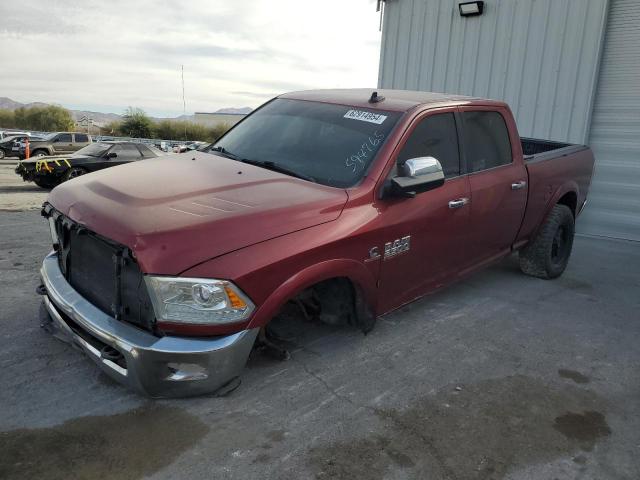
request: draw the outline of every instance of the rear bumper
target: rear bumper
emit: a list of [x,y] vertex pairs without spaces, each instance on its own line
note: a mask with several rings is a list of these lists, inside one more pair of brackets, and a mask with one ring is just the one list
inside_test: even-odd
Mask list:
[[212,392],[223,386],[241,373],[257,335],[258,329],[245,330],[228,336],[212,338],[157,337],[132,325],[116,320],[88,302],[69,284],[60,271],[56,255],[52,253],[43,260],[41,275],[46,293],[42,299],[48,318],[43,319],[57,336],[78,346],[110,377],[127,386],[152,397],[180,397]]

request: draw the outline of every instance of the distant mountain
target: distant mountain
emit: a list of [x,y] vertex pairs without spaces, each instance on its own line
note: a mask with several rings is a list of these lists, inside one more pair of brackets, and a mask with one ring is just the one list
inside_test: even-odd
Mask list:
[[216,111],[213,113],[220,113],[239,114],[247,114],[251,112],[253,108],[247,107],[243,107],[239,108],[223,108]]
[[32,107],[37,106],[41,107],[49,105],[41,102],[33,102],[25,104],[13,100],[7,97],[0,97],[0,109],[14,110],[21,107]]
[[[111,113],[107,113],[79,110],[73,110],[69,109],[72,117],[77,123],[82,117],[88,117],[93,120],[93,125],[102,126],[114,121],[118,121],[122,119],[122,115]],[[7,97],[0,97],[0,109],[16,110],[21,107],[31,107],[38,106],[43,107],[51,104],[39,102],[23,103],[15,101]],[[251,107],[231,108],[218,109],[215,113],[235,113],[246,114],[252,111]],[[165,118],[159,117],[150,117],[154,120],[158,121],[163,120],[194,121],[194,115],[181,115],[177,117],[169,117]]]

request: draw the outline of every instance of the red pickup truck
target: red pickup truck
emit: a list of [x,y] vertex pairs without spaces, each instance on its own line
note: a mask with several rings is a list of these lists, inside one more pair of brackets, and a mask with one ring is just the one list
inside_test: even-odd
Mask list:
[[585,205],[595,159],[587,146],[520,138],[510,109],[505,103],[477,98],[407,91],[353,89],[288,93],[271,100],[241,121],[205,152],[189,152],[148,163],[139,162],[82,176],[53,189],[42,211],[50,223],[54,249],[42,265],[43,325],[79,345],[111,377],[151,396],[182,396],[214,391],[239,375],[254,344],[265,339],[265,328],[287,302],[300,300],[324,322],[350,324],[368,332],[378,317],[518,250],[523,272],[541,278],[557,278],[566,267],[572,247],[574,222]]

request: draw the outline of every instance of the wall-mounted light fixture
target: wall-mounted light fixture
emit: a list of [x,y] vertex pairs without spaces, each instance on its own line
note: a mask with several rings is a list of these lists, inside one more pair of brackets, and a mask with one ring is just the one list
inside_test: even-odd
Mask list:
[[484,1],[472,1],[470,2],[460,3],[459,6],[460,16],[477,16],[482,14],[484,6]]

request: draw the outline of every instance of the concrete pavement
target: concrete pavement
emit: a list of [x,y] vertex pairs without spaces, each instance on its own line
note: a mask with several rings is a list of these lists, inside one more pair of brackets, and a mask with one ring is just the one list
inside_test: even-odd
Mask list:
[[560,279],[548,282],[522,275],[513,257],[452,287],[384,317],[367,337],[356,331],[309,324],[298,318],[283,326],[291,337],[292,360],[283,363],[254,355],[245,370],[240,388],[225,397],[151,401],[126,390],[105,377],[78,351],[50,337],[38,327],[37,269],[50,244],[47,227],[37,211],[0,213],[0,478],[225,479],[337,478],[342,479],[640,479],[640,243],[578,237],[568,269]]

